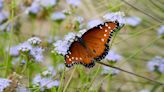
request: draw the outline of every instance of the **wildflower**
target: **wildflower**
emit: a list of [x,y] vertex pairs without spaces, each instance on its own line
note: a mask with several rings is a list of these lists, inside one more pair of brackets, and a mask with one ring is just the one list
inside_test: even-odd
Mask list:
[[108,60],[116,62],[116,61],[120,61],[122,58],[122,56],[116,53],[115,52],[114,50],[110,50],[107,55],[106,58]]
[[26,42],[22,43],[18,46],[20,47],[17,49],[21,52],[30,52],[32,49],[32,47],[30,43]]
[[58,70],[63,70],[65,66],[64,64],[58,64],[57,69]]
[[66,0],[67,3],[75,7],[79,6],[81,2],[81,0]]
[[9,86],[11,82],[12,81],[7,79],[1,78],[0,79],[0,92],[4,92],[2,91]]
[[123,18],[124,14],[123,12],[119,12],[111,13],[113,12],[109,13],[111,12],[107,13],[102,17],[106,20],[115,21],[117,20],[120,24],[125,24],[125,19]]
[[157,33],[159,37],[164,36],[164,25],[161,25],[159,29],[158,28],[158,33]]
[[[11,56],[18,56],[19,55],[19,51],[18,50],[19,46],[14,46],[10,47],[10,51],[9,49],[10,52],[9,52]],[[8,50],[8,49],[7,48],[7,50]]]
[[31,92],[30,89],[22,86],[18,86],[16,90],[16,92]]
[[93,19],[95,20],[90,20],[87,25],[89,29],[90,28],[91,28],[100,24],[103,23],[102,21],[98,19]]
[[35,14],[39,13],[42,9],[42,8],[37,2],[33,2],[31,6],[29,7],[28,8],[26,12],[29,14]]
[[143,89],[138,92],[150,92],[150,91],[146,89]]
[[9,12],[4,11],[0,11],[0,24],[1,24],[9,18]]
[[45,89],[50,89],[50,88],[59,86],[59,81],[55,80],[54,80],[50,77],[42,77],[39,73],[38,76],[37,74],[35,78],[34,76],[33,83],[34,88],[35,86],[39,86],[43,92]]
[[74,19],[74,21],[79,23],[80,25],[84,20],[84,18],[80,16],[76,16]]
[[51,15],[51,19],[55,21],[56,20],[63,20],[67,17],[66,16],[63,12],[55,12]]
[[155,57],[148,62],[147,64],[149,71],[157,71],[161,73],[164,73],[164,67],[163,69],[164,65],[164,58],[160,57],[161,56],[157,56]]
[[116,69],[105,66],[102,67],[103,69],[101,73],[102,74],[106,74],[117,75],[120,71]]
[[29,39],[28,38],[28,42],[32,45],[39,45],[41,43],[41,39],[37,37],[33,37]]
[[31,51],[30,50],[30,54],[34,57],[35,61],[40,62],[42,62],[44,59],[43,52],[44,50],[40,47],[33,47]]
[[65,15],[69,15],[73,13],[72,12],[70,8],[67,8],[62,11]]
[[63,55],[63,56],[67,54],[67,51],[70,45],[71,44],[66,41],[59,40],[53,44],[55,48],[54,50],[59,54]]
[[45,7],[49,7],[50,5],[50,7],[56,5],[56,0],[40,0],[40,2],[39,2],[41,6]]
[[0,0],[0,12],[2,10],[4,5],[4,1],[2,0]]
[[68,42],[73,42],[76,36],[76,34],[72,32],[68,33],[68,34],[64,36],[64,40]]
[[88,30],[85,29],[81,29],[83,30],[80,30],[77,34],[78,37],[80,37]]
[[135,16],[133,16],[125,18],[126,22],[126,24],[133,26],[136,26],[141,23],[141,19],[139,17]]
[[56,72],[53,66],[48,66],[48,69],[42,72],[42,75],[45,76],[51,75],[53,78],[56,74]]

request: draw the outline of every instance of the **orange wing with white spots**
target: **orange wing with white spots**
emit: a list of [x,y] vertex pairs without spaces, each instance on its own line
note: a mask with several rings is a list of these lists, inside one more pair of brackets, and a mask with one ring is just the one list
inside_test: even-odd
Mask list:
[[86,46],[89,50],[90,51],[89,53],[92,57],[93,58],[97,61],[99,61],[103,59],[108,53],[109,48],[109,44],[108,44],[110,40],[110,39],[112,36],[112,34],[119,25],[117,21],[115,22],[106,22],[103,24],[101,24],[87,31],[82,37],[83,40]]
[[89,55],[86,49],[87,48],[85,48],[78,42],[76,41],[72,43],[68,51],[66,52],[69,53],[65,55],[65,63],[67,67],[70,67],[74,64],[82,64],[87,67],[91,67],[94,66],[94,63],[92,59]]

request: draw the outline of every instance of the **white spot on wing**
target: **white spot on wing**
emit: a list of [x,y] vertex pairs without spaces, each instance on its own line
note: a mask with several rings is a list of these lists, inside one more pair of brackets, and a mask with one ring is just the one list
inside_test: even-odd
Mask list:
[[104,42],[104,39],[102,37],[101,41]]

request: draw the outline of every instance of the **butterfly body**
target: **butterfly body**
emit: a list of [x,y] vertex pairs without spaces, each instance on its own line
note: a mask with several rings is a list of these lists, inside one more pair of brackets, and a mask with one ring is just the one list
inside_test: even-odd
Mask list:
[[105,57],[108,53],[109,49],[109,43],[112,36],[112,33],[119,27],[119,23],[116,21],[112,22],[111,20],[110,22],[106,22],[90,29],[86,32],[80,37],[75,37],[75,41],[73,42],[72,43],[69,48],[66,55],[65,56],[65,63],[67,67],[71,67],[74,64],[81,64],[89,68],[94,66],[96,64],[93,62],[98,61],[99,61],[105,58]]

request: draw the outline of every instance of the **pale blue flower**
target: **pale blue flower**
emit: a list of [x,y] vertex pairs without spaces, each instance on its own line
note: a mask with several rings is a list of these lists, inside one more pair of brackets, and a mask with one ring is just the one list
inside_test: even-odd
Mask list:
[[92,19],[94,20],[90,20],[87,25],[89,29],[90,28],[91,28],[100,24],[104,22],[99,19]]
[[0,78],[0,92],[4,92],[2,91],[9,86],[12,81],[4,78]]
[[110,50],[105,58],[106,59],[110,61],[112,61],[116,62],[121,60],[122,58],[122,56],[118,54],[113,50]]
[[39,2],[41,6],[46,7],[52,6],[56,5],[56,0],[40,0],[40,2]]
[[74,21],[75,21],[81,24],[84,20],[84,18],[80,16],[76,16],[74,19]]
[[75,6],[75,7],[80,5],[81,1],[82,0],[66,0],[67,3],[73,6]]
[[73,42],[76,36],[76,34],[72,32],[68,33],[68,34],[64,36],[64,40],[68,42]]
[[126,20],[126,24],[133,26],[136,26],[141,23],[141,19],[139,17],[135,16],[129,16],[131,17],[126,17],[125,20]]
[[31,6],[28,8],[27,13],[30,14],[28,13],[35,14],[39,13],[42,9],[42,7],[38,4],[40,3],[34,2],[33,2]]
[[[10,47],[10,55],[13,56],[18,56],[19,54],[19,49],[18,51],[19,47],[20,46],[14,46]],[[7,50],[8,50],[8,49],[7,48]]]
[[149,71],[153,72],[154,71],[158,71],[162,73],[164,73],[164,58],[160,57],[161,56],[157,56],[155,57],[148,62],[147,64]]
[[59,81],[55,80],[54,81],[52,77],[43,77],[39,74],[35,76],[33,80],[33,82],[32,82],[34,87],[37,86],[41,88],[40,90],[44,91],[46,89],[51,89],[53,87],[59,86]]
[[57,80],[55,80],[53,81],[49,83],[48,83],[46,87],[48,88],[46,89],[49,89],[53,87],[58,87],[60,84],[61,83]]
[[9,18],[9,12],[4,11],[0,11],[0,24],[1,24],[6,20]]
[[45,50],[40,47],[33,47],[31,51],[30,50],[30,54],[34,57],[35,61],[40,62],[44,61],[43,51]]
[[65,65],[63,64],[58,64],[57,69],[58,71],[59,69],[59,71],[64,69],[65,67]]
[[110,13],[106,13],[103,17],[105,20],[112,21],[116,21],[116,20],[121,24],[125,24],[125,20],[123,16],[124,16],[124,13],[122,12],[116,12],[112,13],[114,12],[108,12]]
[[25,43],[21,43],[19,46],[18,50],[22,52],[27,52],[32,50],[32,47],[30,43],[28,42],[23,42]]
[[57,53],[63,55],[63,56],[67,54],[67,50],[69,49],[70,43],[66,41],[60,40],[59,40],[53,44],[55,48],[54,49]]
[[143,89],[138,92],[150,92],[150,91],[146,89]]
[[159,32],[157,33],[159,37],[164,36],[164,25],[161,25],[159,29],[157,31]]
[[48,66],[48,69],[42,72],[42,75],[45,76],[51,75],[53,78],[56,74],[56,72],[53,66]]
[[55,12],[51,15],[51,19],[54,20],[62,20],[66,18],[66,15],[62,12]]
[[103,69],[101,73],[102,74],[106,74],[117,75],[120,71],[116,69],[105,66],[102,67]]
[[2,0],[0,0],[0,12],[2,10],[4,5],[4,1]]
[[41,39],[37,37],[33,37],[29,39],[28,38],[28,42],[32,45],[39,45],[41,43]]
[[30,89],[22,86],[18,86],[16,89],[16,92],[32,92]]

